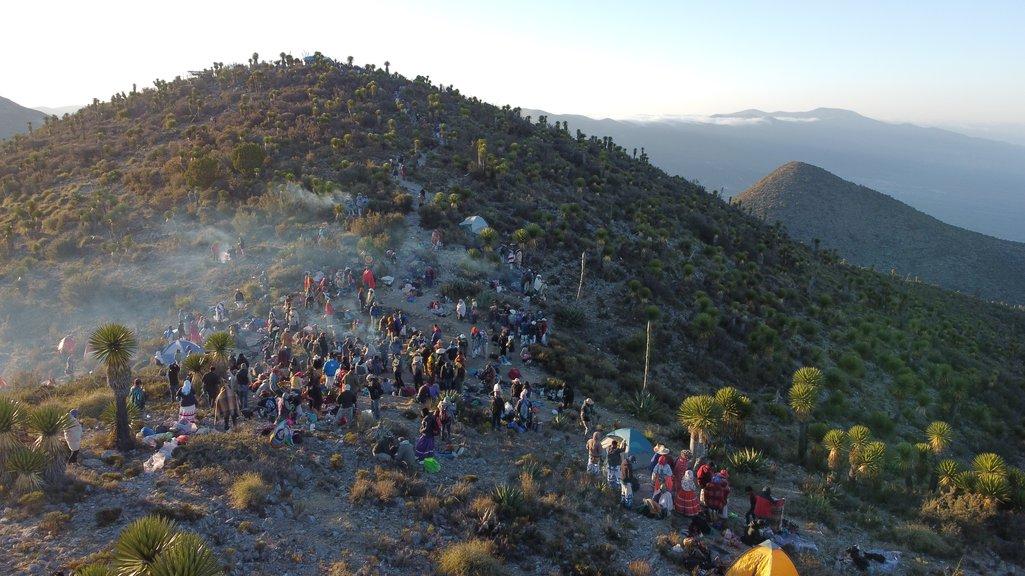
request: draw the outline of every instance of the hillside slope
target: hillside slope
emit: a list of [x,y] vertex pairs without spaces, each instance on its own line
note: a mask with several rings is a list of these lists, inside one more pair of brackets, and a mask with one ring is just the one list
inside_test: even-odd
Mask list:
[[0,139],[4,139],[18,133],[22,133],[28,131],[28,123],[32,123],[35,128],[41,127],[44,121],[45,114],[39,111],[21,106],[14,102],[6,98],[0,97]]
[[844,180],[820,168],[800,162],[790,162],[778,168],[732,200],[745,211],[769,223],[781,222],[793,237],[809,245],[818,239],[823,247],[833,249],[855,264],[872,267],[884,273],[892,271],[901,276],[911,276],[952,289],[986,298],[1025,305],[1025,244],[998,239],[947,224],[877,191]]

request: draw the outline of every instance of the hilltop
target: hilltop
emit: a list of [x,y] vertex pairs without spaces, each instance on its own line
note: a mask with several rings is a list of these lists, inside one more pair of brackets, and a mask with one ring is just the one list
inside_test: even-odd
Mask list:
[[[759,485],[770,480],[794,500],[793,515],[832,548],[864,539],[924,556],[923,562],[946,562],[958,554],[967,534],[985,550],[981,565],[1020,561],[1002,530],[1025,501],[1017,470],[1022,461],[1022,313],[1007,307],[848,265],[830,251],[814,251],[694,183],[665,173],[612,141],[481,101],[424,77],[406,78],[390,70],[315,56],[303,61],[284,54],[276,60],[214,66],[191,76],[120,94],[2,144],[0,159],[0,313],[4,377],[25,391],[51,376],[64,383],[55,400],[65,405],[105,392],[95,377],[64,379],[53,349],[61,336],[76,329],[81,337],[102,321],[120,321],[139,332],[144,345],[133,366],[155,391],[161,380],[147,359],[180,309],[204,312],[241,288],[258,320],[301,283],[304,271],[329,270],[371,262],[378,277],[415,278],[429,261],[440,266],[442,283],[430,298],[475,296],[484,309],[494,302],[545,313],[553,326],[549,346],[535,348],[536,377],[574,382],[578,398],[593,397],[612,423],[629,421],[679,448],[691,434],[674,416],[683,399],[734,387],[751,401],[740,410],[747,427],[714,436],[711,450],[721,463],[744,447],[761,454],[746,478]],[[981,452],[997,452],[1003,459],[1002,487],[981,516],[939,518],[928,511],[978,497],[974,471],[963,470],[961,489],[940,494],[908,476],[933,477],[932,456],[917,449],[936,420],[951,422],[944,454],[963,467]],[[555,516],[590,528],[571,535],[581,563],[572,573],[595,574],[594,557],[613,558],[653,534],[632,531],[635,519],[604,503],[588,517]],[[826,430],[869,425],[877,459],[850,484],[827,483]],[[582,467],[580,436],[553,436],[545,473],[565,495]],[[520,278],[501,263],[500,247],[515,242],[524,248],[524,265],[540,273],[549,286],[542,303],[507,289]],[[538,539],[520,517],[510,552],[541,563],[569,536],[552,531]],[[792,374],[803,365],[820,367],[823,377],[809,408],[798,417],[788,404]],[[302,485],[313,505],[326,506],[339,492],[328,469]],[[217,453],[193,466],[215,501],[225,490]],[[472,536],[472,525],[460,518],[431,523],[444,541]],[[252,537],[215,544],[222,553],[243,545],[247,567],[261,560]],[[212,524],[237,521],[222,505],[204,501],[216,514],[195,524],[223,536]],[[458,225],[471,214],[484,217],[492,231],[470,237]],[[99,465],[92,468],[92,490],[115,491],[95,476],[131,474]],[[793,437],[806,428],[812,449],[804,466]],[[241,449],[230,474],[253,468],[256,457]],[[376,516],[370,514],[338,529],[344,539]],[[584,502],[603,488],[577,485],[572,497]],[[652,353],[647,392],[641,391],[649,333]],[[245,258],[227,258],[239,235],[245,239]],[[435,229],[445,245],[440,255],[426,247]],[[434,494],[452,510],[468,498]],[[345,455],[366,454],[367,444],[358,442]],[[422,206],[408,192],[425,188]],[[487,481],[515,473],[502,467]],[[577,299],[582,255],[586,273]],[[516,443],[510,459],[524,454]]]
[[1020,304],[1025,302],[1025,244],[998,239],[946,224],[882,193],[844,180],[820,168],[800,162],[790,162],[778,168],[733,200],[743,210],[769,223],[781,222],[793,237],[809,245],[818,242],[856,264],[911,277],[984,298]]
[[44,122],[46,115],[39,111],[21,106],[14,102],[6,98],[0,97],[0,139],[7,138],[15,134],[28,131],[30,122],[36,127],[40,127]]

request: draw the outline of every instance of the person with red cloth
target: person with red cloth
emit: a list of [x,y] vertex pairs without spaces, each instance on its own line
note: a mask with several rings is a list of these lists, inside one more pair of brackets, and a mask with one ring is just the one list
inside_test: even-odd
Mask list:
[[700,505],[698,493],[698,488],[695,479],[694,472],[690,470],[686,470],[683,474],[674,498],[675,511],[687,517],[694,517],[700,514]]
[[729,476],[727,470],[720,470],[704,488],[702,492],[703,496],[704,504],[715,517],[722,518],[725,512],[730,491],[729,480]]
[[709,459],[701,464],[696,471],[696,478],[698,487],[704,489],[708,483],[712,480],[714,473],[714,463]]
[[373,273],[369,267],[366,267],[362,275],[362,281],[365,286],[371,289],[376,289],[376,280]]

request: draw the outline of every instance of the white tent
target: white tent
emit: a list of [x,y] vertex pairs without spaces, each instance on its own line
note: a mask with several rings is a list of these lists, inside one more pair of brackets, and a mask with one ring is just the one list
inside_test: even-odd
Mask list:
[[484,229],[489,227],[488,223],[480,216],[476,215],[467,217],[462,223],[461,221],[460,226],[469,233],[475,235],[479,234]]

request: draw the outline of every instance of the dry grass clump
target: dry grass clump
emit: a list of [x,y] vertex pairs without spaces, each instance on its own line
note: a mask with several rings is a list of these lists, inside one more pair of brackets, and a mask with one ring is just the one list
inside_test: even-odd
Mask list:
[[229,491],[229,495],[232,507],[241,510],[257,510],[264,505],[271,491],[271,487],[266,483],[260,475],[254,472],[247,472],[234,481]]
[[630,562],[627,566],[627,572],[632,576],[650,576],[653,574],[653,570],[651,566],[647,561],[638,559]]
[[501,562],[494,554],[494,545],[491,541],[479,540],[470,540],[470,541],[454,544],[446,548],[440,553],[437,565],[437,573],[447,576],[498,576],[506,573]]

